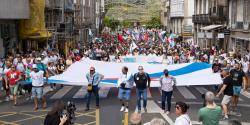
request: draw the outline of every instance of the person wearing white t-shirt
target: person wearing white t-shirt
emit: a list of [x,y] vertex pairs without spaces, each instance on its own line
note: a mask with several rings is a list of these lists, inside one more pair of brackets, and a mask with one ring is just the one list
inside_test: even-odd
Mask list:
[[38,100],[42,99],[43,106],[42,107],[44,110],[46,107],[46,100],[44,95],[43,94],[44,79],[43,77],[44,71],[41,70],[39,71],[36,64],[35,64],[32,66],[33,70],[30,74],[30,77],[32,81],[32,98],[34,98],[34,103],[35,105],[34,110],[37,110],[38,108]]
[[176,113],[177,117],[178,116],[175,121],[175,125],[192,125],[191,121],[187,113],[187,111],[189,107],[186,103],[182,102],[177,102],[175,107]]

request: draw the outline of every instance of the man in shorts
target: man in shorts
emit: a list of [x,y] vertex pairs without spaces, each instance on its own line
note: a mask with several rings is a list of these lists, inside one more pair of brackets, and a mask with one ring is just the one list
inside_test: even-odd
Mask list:
[[223,99],[221,103],[223,110],[224,114],[224,118],[222,119],[227,120],[228,118],[228,113],[229,115],[228,106],[232,99],[233,93],[233,82],[232,78],[229,73],[229,69],[223,69],[221,73],[221,75],[222,75],[224,79],[223,80],[223,85],[222,87],[216,96],[217,97],[219,97],[223,92],[224,94],[224,95]]
[[38,100],[42,99],[43,106],[42,107],[44,110],[46,107],[46,100],[44,95],[43,95],[44,79],[43,80],[44,71],[41,70],[39,71],[36,64],[33,64],[32,69],[34,70],[30,73],[30,77],[32,81],[32,98],[34,98],[34,103],[35,105],[34,110],[37,110],[38,108]]
[[233,100],[232,104],[234,113],[235,113],[237,114],[235,115],[239,115],[241,114],[237,113],[236,112],[237,103],[238,105],[239,95],[240,95],[243,82],[244,82],[244,84],[245,86],[247,81],[246,76],[244,72],[241,68],[239,63],[235,63],[234,67],[235,68],[231,70],[230,73],[231,76],[233,81]]
[[123,67],[122,69],[122,73],[118,80],[118,86],[119,88],[118,97],[120,101],[122,106],[120,111],[122,112],[125,111],[123,112],[128,112],[129,110],[129,102],[131,94],[131,88],[132,88],[134,83],[133,76],[132,74],[128,73],[128,69],[127,67]]
[[17,104],[17,95],[19,83],[18,83],[21,79],[21,73],[18,71],[17,71],[15,66],[13,65],[12,64],[10,71],[9,70],[6,74],[7,82],[6,86],[7,90],[9,88],[12,95],[13,95],[14,105],[15,107]]

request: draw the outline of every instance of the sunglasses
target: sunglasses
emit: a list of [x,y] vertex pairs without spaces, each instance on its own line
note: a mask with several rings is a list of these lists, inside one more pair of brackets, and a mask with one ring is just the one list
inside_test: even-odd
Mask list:
[[90,70],[90,72],[96,71],[94,70]]
[[142,69],[137,69],[140,70],[144,70]]
[[179,106],[175,106],[175,108],[179,110],[181,108]]

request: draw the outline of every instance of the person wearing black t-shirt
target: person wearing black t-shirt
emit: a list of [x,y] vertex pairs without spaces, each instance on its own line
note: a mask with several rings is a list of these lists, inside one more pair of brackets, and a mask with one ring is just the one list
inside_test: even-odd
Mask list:
[[144,72],[144,70],[142,66],[139,66],[138,68],[139,72],[134,75],[134,81],[136,85],[137,99],[137,104],[138,112],[142,111],[141,110],[141,97],[143,97],[143,107],[145,112],[147,112],[146,106],[147,104],[147,87],[150,87],[150,83],[151,81],[148,73]]
[[221,73],[221,75],[222,75],[224,79],[223,80],[223,85],[219,92],[216,96],[217,97],[219,97],[223,92],[224,94],[224,96],[221,103],[224,113],[224,118],[222,119],[228,119],[228,113],[229,115],[228,108],[228,104],[231,102],[233,94],[233,82],[232,78],[229,73],[229,69],[223,69]]
[[230,72],[230,74],[233,80],[233,96],[234,94],[233,99],[233,110],[235,110],[235,107],[236,109],[238,103],[239,97],[241,90],[243,81],[245,84],[246,82],[246,77],[244,71],[240,68],[240,64],[236,63],[234,66],[234,70],[233,68]]

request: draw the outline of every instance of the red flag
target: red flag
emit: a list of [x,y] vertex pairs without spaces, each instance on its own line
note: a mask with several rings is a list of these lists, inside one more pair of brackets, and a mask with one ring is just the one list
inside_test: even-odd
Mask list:
[[122,43],[124,42],[123,37],[122,35],[118,34],[118,41]]

